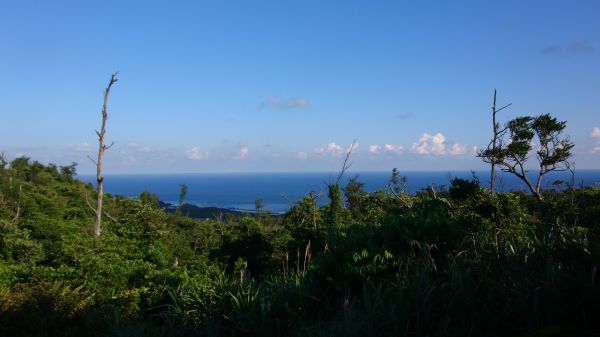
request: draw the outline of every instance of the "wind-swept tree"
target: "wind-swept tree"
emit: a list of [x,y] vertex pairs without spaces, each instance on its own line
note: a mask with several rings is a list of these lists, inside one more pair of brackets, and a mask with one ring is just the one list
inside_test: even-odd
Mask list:
[[96,166],[97,170],[97,203],[95,213],[94,235],[98,237],[101,233],[101,224],[103,209],[103,186],[102,165],[105,152],[107,150],[115,144],[113,143],[107,146],[104,141],[106,130],[106,122],[108,118],[108,113],[107,106],[111,88],[118,80],[117,78],[118,72],[112,75],[108,85],[105,90],[104,95],[102,110],[101,112],[102,116],[101,129],[95,131],[98,137],[99,144],[97,160],[93,160],[92,158],[88,157]]
[[[486,162],[493,163],[501,167],[503,171],[512,173],[526,184],[531,193],[542,200],[541,187],[543,176],[552,171],[563,171],[568,170],[569,166],[568,160],[571,155],[571,150],[574,146],[569,137],[562,134],[566,126],[566,121],[559,121],[548,114],[543,114],[535,117],[529,116],[517,117],[506,124],[505,128],[499,131],[496,146],[479,152],[478,156]],[[532,151],[536,154],[539,169],[536,181],[531,179],[526,168],[526,164]],[[537,143],[534,150],[534,142]]]

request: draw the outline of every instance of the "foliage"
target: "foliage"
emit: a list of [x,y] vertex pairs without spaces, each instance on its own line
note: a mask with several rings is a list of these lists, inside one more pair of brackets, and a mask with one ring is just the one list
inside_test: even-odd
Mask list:
[[[561,135],[566,126],[566,122],[558,120],[548,114],[543,114],[535,117],[527,116],[518,117],[506,123],[506,127],[499,132],[498,145],[479,152],[478,156],[486,162],[502,166],[504,170],[513,174],[520,179],[524,181],[532,193],[541,200],[542,197],[541,190],[541,182],[544,175],[549,172],[567,170],[569,166],[568,160],[571,155],[571,151],[574,146],[568,136],[564,137]],[[532,181],[526,170],[527,162],[532,151],[536,152],[539,169],[537,182]],[[538,144],[534,151],[534,138]]]
[[[96,198],[92,187],[75,179],[75,166],[64,169],[19,158],[0,166],[0,336],[374,336],[389,335],[408,336],[549,335],[592,335],[600,330],[595,314],[600,311],[600,287],[597,281],[600,258],[600,191],[597,187],[543,192],[543,201],[523,193],[492,193],[481,188],[478,180],[453,179],[447,192],[406,194],[396,170],[388,189],[370,193],[364,191],[358,178],[351,179],[347,186],[329,185],[329,204],[318,208],[318,195],[312,194],[295,204],[283,217],[271,217],[265,214],[234,216],[224,220],[196,220],[162,210],[157,196],[145,191],[138,200],[106,195],[104,230],[98,238],[93,236],[94,211],[89,202]],[[523,120],[524,134],[534,121]]]

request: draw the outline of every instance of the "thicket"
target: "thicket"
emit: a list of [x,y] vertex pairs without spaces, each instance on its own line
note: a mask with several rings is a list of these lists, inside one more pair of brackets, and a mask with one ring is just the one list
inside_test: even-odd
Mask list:
[[600,260],[600,188],[585,188],[543,191],[542,200],[521,192],[493,193],[481,187],[478,180],[452,180],[447,191],[406,195],[396,170],[388,190],[365,193],[359,179],[353,179],[345,186],[329,185],[330,204],[319,208],[314,194],[300,201],[283,217],[276,218],[263,214],[202,221],[163,211],[156,196],[145,191],[137,200],[105,194],[102,235],[93,236],[95,191],[92,186],[75,179],[75,166],[45,166],[24,157],[0,165],[0,336],[463,336],[594,335],[600,332],[600,289],[597,270]]

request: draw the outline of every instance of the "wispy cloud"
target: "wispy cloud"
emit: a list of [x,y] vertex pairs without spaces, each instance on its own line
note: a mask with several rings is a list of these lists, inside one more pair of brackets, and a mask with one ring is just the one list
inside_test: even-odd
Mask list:
[[578,40],[563,46],[556,44],[552,44],[544,46],[540,49],[540,53],[544,55],[561,57],[565,57],[583,54],[591,54],[595,52],[595,47],[584,40]]
[[292,155],[297,159],[306,160],[310,158],[327,158],[338,157],[349,152],[349,151],[357,149],[360,145],[357,143],[350,144],[347,148],[334,142],[330,142],[324,147],[318,147],[310,151],[302,151],[296,152]]
[[592,148],[590,152],[593,153],[600,153],[600,128],[598,127],[594,127],[590,133],[590,137],[596,140],[596,145]]
[[70,150],[77,153],[88,153],[92,151],[92,148],[90,144],[86,142],[83,143],[70,145],[68,146],[69,150]]
[[329,142],[326,147],[319,147],[314,149],[313,153],[318,156],[335,155],[341,154],[343,151],[342,147],[335,142]]
[[241,141],[238,145],[237,150],[237,154],[235,157],[235,159],[240,160],[244,160],[248,158],[249,152],[249,147],[245,144],[242,142]]
[[571,53],[583,53],[587,54],[595,52],[595,47],[591,45],[586,41],[582,40],[579,40],[572,43],[567,47],[567,51]]
[[127,148],[128,148],[135,151],[142,152],[152,152],[153,150],[150,146],[134,143],[131,143],[127,144]]
[[547,45],[543,47],[540,49],[540,53],[546,55],[557,55],[561,53],[562,53],[562,49],[560,46],[552,44],[553,45]]
[[[121,161],[126,164],[143,163],[170,162],[175,161],[177,155],[175,150],[135,143],[130,143],[125,146],[118,147],[115,153],[119,156]],[[106,153],[111,157],[113,152],[110,151]]]
[[303,98],[292,98],[281,100],[276,98],[270,95],[261,105],[261,109],[268,108],[283,109],[306,108],[310,105],[309,101]]
[[185,151],[186,157],[187,158],[191,160],[203,160],[208,158],[208,154],[202,151],[199,147],[195,146]]
[[245,142],[241,141],[235,146],[229,145],[230,141],[224,141],[222,145],[208,149],[203,149],[198,146],[194,146],[185,151],[185,157],[190,160],[197,161],[219,161],[242,160],[248,159],[249,154],[249,146]]
[[373,155],[382,154],[389,154],[400,155],[404,152],[404,148],[400,145],[395,145],[386,143],[386,144],[381,145],[375,144],[369,146],[368,151],[369,153]]
[[296,158],[302,160],[307,160],[309,155],[308,156],[308,152],[304,151],[299,151],[301,152],[297,152],[295,155]]
[[450,149],[450,154],[453,155],[462,155],[466,154],[467,150],[467,144],[464,144],[454,143]]
[[395,118],[399,119],[404,120],[402,119],[407,119],[411,118],[415,116],[412,112],[406,112],[408,113],[403,113],[395,116],[397,117]]

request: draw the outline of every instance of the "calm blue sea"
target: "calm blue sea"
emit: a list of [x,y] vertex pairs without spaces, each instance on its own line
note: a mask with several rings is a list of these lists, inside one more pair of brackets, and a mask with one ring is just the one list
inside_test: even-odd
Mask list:
[[[161,201],[176,203],[180,184],[186,183],[189,189],[185,202],[203,207],[210,206],[233,209],[253,210],[255,199],[260,198],[264,199],[266,209],[275,212],[284,212],[294,203],[313,191],[321,194],[321,203],[326,203],[326,183],[335,181],[338,173],[232,173],[222,174],[216,173],[206,174],[165,174],[105,175],[105,192],[130,197],[137,197],[144,189],[157,194]],[[471,171],[431,172],[418,171],[420,172],[401,172],[401,175],[408,177],[408,192],[413,193],[434,183],[439,188],[449,185],[452,178],[472,178]],[[365,172],[361,173],[347,173],[345,181],[358,174],[359,181],[365,183],[365,190],[370,191],[386,188],[391,174],[390,172]],[[600,182],[600,170],[577,170],[575,183],[589,186]],[[524,183],[512,176],[501,172],[498,179],[503,190],[512,190],[525,189]],[[570,173],[560,172],[549,174],[544,180],[544,186],[548,188],[557,180],[570,181]],[[483,186],[489,185],[489,172],[476,172]],[[78,178],[88,182],[95,182],[95,176],[83,175]]]

